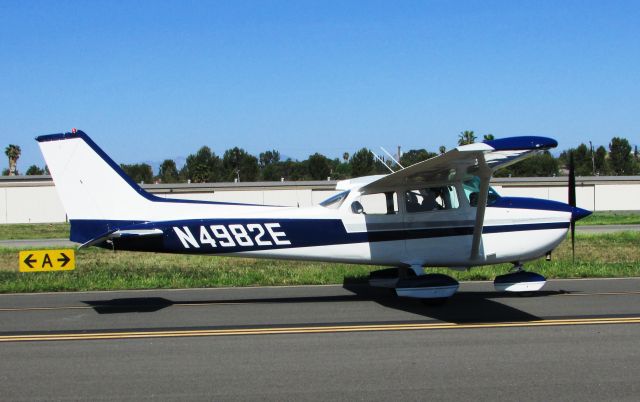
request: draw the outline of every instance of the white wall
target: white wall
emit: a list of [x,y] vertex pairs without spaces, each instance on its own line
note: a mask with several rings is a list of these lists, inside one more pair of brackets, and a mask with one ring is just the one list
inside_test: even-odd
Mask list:
[[18,187],[0,188],[0,223],[35,223],[64,222],[66,219],[66,215],[58,196],[53,186],[45,187]]
[[[182,184],[174,186],[145,186],[146,189],[162,197],[203,200],[303,207],[316,204],[334,194],[335,182],[297,182],[293,183],[240,183],[236,185],[229,184],[191,185]],[[52,181],[48,178],[35,179],[18,177],[9,179],[5,177],[0,179],[0,223],[25,223],[62,222],[66,221],[66,215],[58,198]],[[578,180],[576,191],[578,206],[590,210],[600,211],[631,210],[640,211],[640,177],[597,177]],[[567,202],[566,178],[546,178],[528,179],[495,179],[492,185],[502,195],[541,198]]]
[[611,210],[640,210],[640,185],[624,184],[616,184],[618,185],[596,186],[595,189],[594,199],[597,200],[597,207],[607,208]]

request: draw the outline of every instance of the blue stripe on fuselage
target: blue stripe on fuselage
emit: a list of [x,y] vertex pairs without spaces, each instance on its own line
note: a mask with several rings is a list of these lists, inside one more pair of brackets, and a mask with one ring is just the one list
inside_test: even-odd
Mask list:
[[493,208],[504,208],[525,209],[549,211],[558,211],[571,213],[573,209],[570,205],[557,201],[533,198],[521,197],[500,197],[489,206]]
[[[157,228],[163,230],[163,236],[113,239],[115,249],[137,250],[197,254],[223,254],[250,251],[348,244],[371,242],[398,241],[459,236],[470,236],[474,233],[472,226],[390,230],[348,233],[341,220],[303,219],[202,219],[159,222],[103,221],[72,221],[72,240],[84,243],[92,238],[78,237],[80,232],[74,228],[85,227],[87,231],[99,229],[103,233],[119,228],[128,230]],[[568,228],[569,222],[505,225],[484,226],[483,233],[493,233]]]

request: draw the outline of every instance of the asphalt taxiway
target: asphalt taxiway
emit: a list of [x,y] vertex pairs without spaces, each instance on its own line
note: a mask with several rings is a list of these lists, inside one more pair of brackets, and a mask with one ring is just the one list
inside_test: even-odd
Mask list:
[[0,399],[89,399],[93,400],[186,399],[434,399],[636,399],[640,388],[640,279],[551,280],[542,292],[529,298],[493,292],[491,282],[463,283],[459,292],[444,306],[427,306],[415,300],[398,299],[381,290],[371,289],[358,280],[347,280],[343,286],[285,287],[0,295]]

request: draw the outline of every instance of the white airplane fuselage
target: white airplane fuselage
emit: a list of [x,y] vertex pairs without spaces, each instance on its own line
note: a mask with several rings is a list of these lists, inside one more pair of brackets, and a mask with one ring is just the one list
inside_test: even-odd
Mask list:
[[[382,210],[363,208],[364,199],[375,187],[363,185],[348,187],[334,199],[313,207],[297,208],[166,199],[147,193],[138,186],[83,132],[39,136],[38,141],[56,183],[56,188],[71,222],[71,239],[86,246],[93,245],[125,250],[305,260],[388,266],[441,266],[455,268],[531,260],[544,255],[557,247],[566,236],[571,220],[585,216],[590,212],[558,202],[527,198],[493,197],[487,204],[482,222],[477,220],[478,193],[465,187],[475,176],[474,160],[484,152],[506,160],[518,152],[498,150],[502,144],[495,142],[495,149],[482,144],[448,154],[425,165],[440,169],[440,181],[421,178],[410,172],[419,171],[419,163],[389,178],[399,177],[396,181],[375,177],[368,182],[381,183]],[[415,209],[412,197],[423,197],[425,206],[429,188],[415,187],[422,182],[427,187],[434,187],[447,202],[432,210]],[[449,170],[449,160],[458,164],[465,162],[467,167]],[[474,223],[481,240],[474,243]],[[550,145],[551,140],[540,137],[530,137]],[[477,252],[469,252],[479,245]]]
[[[471,259],[469,252],[472,240],[475,208],[463,204],[455,210],[436,211],[411,214],[402,210],[392,215],[366,215],[353,213],[348,205],[359,196],[355,193],[347,196],[339,209],[333,209],[317,206],[302,208],[223,205],[205,205],[160,202],[136,213],[127,214],[117,220],[133,224],[132,230],[160,229],[164,233],[160,238],[151,238],[131,243],[113,238],[117,249],[144,249],[159,252],[222,255],[351,263],[356,264],[464,267],[534,259],[544,255],[559,245],[566,236],[571,216],[569,211],[499,207],[486,207],[480,259]],[[82,226],[100,224],[100,221],[72,220],[72,225]],[[78,238],[81,243],[88,239]]]

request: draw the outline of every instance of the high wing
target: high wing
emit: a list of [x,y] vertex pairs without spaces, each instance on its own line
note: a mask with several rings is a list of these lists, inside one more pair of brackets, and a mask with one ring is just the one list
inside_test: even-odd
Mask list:
[[542,137],[528,136],[524,137],[513,137],[460,146],[439,156],[420,162],[368,183],[359,189],[362,194],[380,192],[402,186],[422,185],[427,183],[452,181],[457,177],[467,174],[472,174],[480,178],[480,186],[477,205],[470,259],[475,260],[480,256],[479,252],[490,180],[496,170],[513,164],[530,156],[540,151],[556,147],[558,142],[550,138]]
[[486,170],[485,174],[477,174],[482,177],[489,173],[489,177],[498,169],[508,166],[533,155],[537,152],[556,147],[558,142],[550,138],[542,137],[527,136],[525,137],[513,137],[488,141],[461,146],[435,157],[415,164],[385,176],[382,176],[359,188],[362,193],[372,193],[386,190],[393,187],[431,182],[445,181],[459,169],[470,170]]

